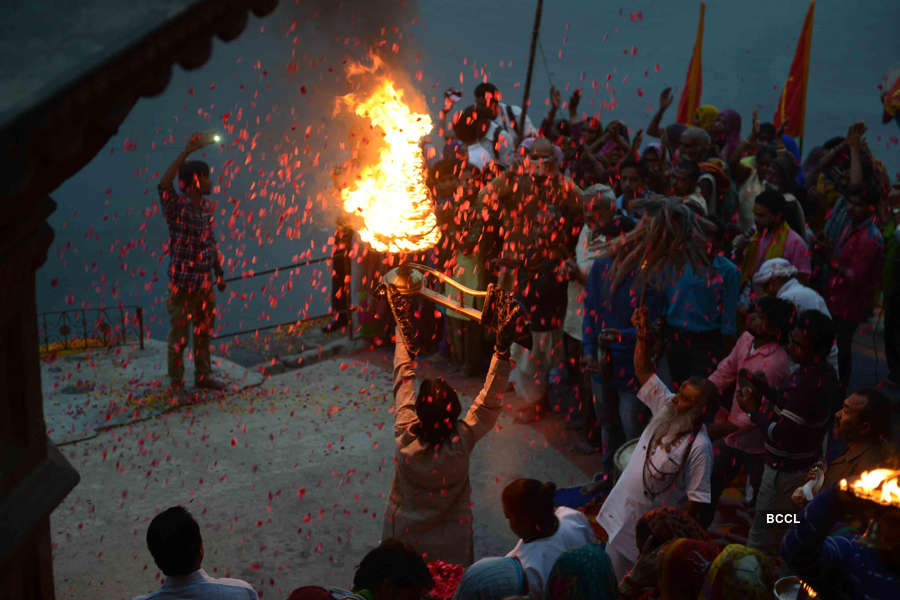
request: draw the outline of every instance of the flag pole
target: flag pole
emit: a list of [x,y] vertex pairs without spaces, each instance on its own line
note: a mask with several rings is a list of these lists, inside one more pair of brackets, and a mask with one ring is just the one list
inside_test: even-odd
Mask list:
[[802,156],[803,143],[805,136],[805,116],[808,84],[815,4],[815,0],[811,0],[803,24],[787,79],[783,86],[773,120],[776,129],[783,128],[786,134],[794,138],[799,138],[799,147]]
[[694,116],[699,105],[702,92],[702,46],[705,16],[705,2],[701,1],[697,32],[686,77],[685,83],[677,109],[676,122],[688,125],[693,123]]
[[516,125],[516,147],[520,144],[524,136],[524,130],[528,108],[530,92],[536,48],[541,21],[543,0],[538,0],[536,10],[534,24],[531,41],[529,62],[526,79],[521,115]]

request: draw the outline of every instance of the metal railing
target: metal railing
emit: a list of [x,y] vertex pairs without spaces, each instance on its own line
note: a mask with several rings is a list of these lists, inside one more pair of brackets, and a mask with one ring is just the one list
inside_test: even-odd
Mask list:
[[[130,325],[136,328],[140,348],[144,349],[144,327],[142,307],[137,305],[124,305],[110,308],[84,308],[38,313],[41,354],[67,350],[85,350],[91,348],[122,345],[129,342],[128,329]],[[212,336],[211,340],[216,340],[317,321],[333,316],[333,311],[327,313],[281,323],[249,328]],[[251,271],[226,279],[227,283],[273,274],[278,274],[321,263],[333,261],[330,255],[257,272]],[[339,313],[346,314],[348,337],[353,340],[352,314],[354,310],[352,306]]]
[[[246,272],[239,276],[233,277],[223,280],[227,283],[234,282],[271,274],[277,275],[286,272],[296,271],[300,268],[322,263],[329,263],[333,260],[331,256],[324,256],[256,272],[252,271]],[[234,337],[246,334],[299,325],[332,317],[336,312],[330,311],[327,313],[281,323],[249,328],[237,331],[229,332],[213,336],[209,339],[216,340]],[[349,308],[338,312],[346,315],[348,336],[352,341],[353,335],[352,318],[354,307],[350,306]]]
[[[127,344],[136,337],[142,350],[144,346],[144,334],[143,307],[136,305],[121,305],[116,307],[98,308],[82,308],[39,313],[38,317],[40,350],[42,354],[67,350],[83,350],[99,347],[111,347]],[[133,335],[129,337],[129,329],[134,329]]]

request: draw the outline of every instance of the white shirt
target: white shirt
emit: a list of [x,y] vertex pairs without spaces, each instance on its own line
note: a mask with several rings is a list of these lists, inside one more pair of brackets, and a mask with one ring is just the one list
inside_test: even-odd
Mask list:
[[168,576],[160,589],[149,594],[136,597],[132,600],[258,600],[258,596],[251,585],[242,580],[227,578],[212,578],[201,568],[186,576]]
[[[481,146],[490,159],[484,160],[484,156],[481,152],[476,151],[477,156],[473,156],[472,146],[469,147],[469,163],[482,170],[491,158],[502,166],[508,168],[514,160],[517,147],[515,143],[516,138],[515,129],[509,119],[507,112],[507,105],[501,102],[499,106],[500,111],[497,117],[490,122],[488,129],[483,138],[475,144]],[[446,111],[442,125],[446,136],[453,137],[453,119],[458,117],[462,112],[451,109]],[[536,132],[530,118],[526,116],[523,139],[535,136]],[[515,120],[521,116],[521,108],[517,106],[510,106]],[[496,139],[497,149],[493,147]]]
[[[521,108],[517,106],[509,106],[500,102],[498,116],[492,120],[485,136],[488,144],[492,144],[494,139],[498,140],[496,153],[498,162],[505,167],[509,167],[514,160],[517,147],[515,143],[517,137],[515,128],[509,118],[507,107],[512,111],[514,119],[518,120],[521,116]],[[526,116],[522,139],[533,137],[536,133],[530,118]]]
[[[567,305],[563,327],[564,332],[573,338],[580,341],[583,334],[583,304],[585,293],[584,285],[573,279],[568,282],[567,295]],[[575,249],[575,258],[578,268],[586,279],[595,260],[602,255],[601,246],[607,240],[603,234],[592,238],[591,229],[588,225],[583,225]]]
[[543,598],[549,575],[556,561],[563,552],[581,547],[596,540],[593,531],[584,513],[562,506],[554,511],[560,525],[552,536],[525,543],[520,539],[516,545],[506,556],[518,558],[527,577],[529,586],[529,597],[539,600]]
[[795,278],[790,278],[777,292],[776,297],[782,299],[789,301],[801,312],[807,310],[816,310],[831,318],[831,316],[824,298],[813,289],[803,285]]
[[[514,134],[515,128],[509,118],[508,112],[511,111],[516,122],[520,119],[522,111],[521,107],[507,104],[500,102],[498,115],[492,120],[492,126],[498,126],[506,132]],[[536,135],[534,127],[530,118],[526,116],[523,133],[523,138],[531,137]],[[491,138],[491,131],[489,130],[488,137]]]
[[468,159],[467,161],[469,165],[481,171],[483,171],[491,162],[495,160],[494,154],[488,149],[489,144],[480,142],[473,144],[467,146]]
[[[709,503],[711,499],[710,487],[713,462],[712,444],[703,425],[688,451],[685,465],[669,489],[652,499],[645,494],[643,479],[644,464],[653,432],[645,428],[627,465],[597,515],[597,521],[608,534],[607,547],[615,550],[632,562],[636,560],[639,553],[635,539],[635,524],[646,512],[654,508],[665,506],[685,508],[687,500],[699,503]],[[637,397],[648,406],[654,415],[675,396],[657,376],[653,375],[638,391]],[[667,472],[677,472],[691,436],[684,436],[667,452],[661,444],[654,450],[650,457],[651,463]],[[654,482],[663,487],[663,482]]]

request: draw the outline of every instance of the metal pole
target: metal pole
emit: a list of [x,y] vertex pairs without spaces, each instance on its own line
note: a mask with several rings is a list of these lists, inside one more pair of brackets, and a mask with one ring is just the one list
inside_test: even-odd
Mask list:
[[542,11],[542,0],[538,0],[536,9],[534,25],[531,42],[529,63],[527,73],[521,115],[519,120],[516,124],[517,136],[517,148],[524,136],[524,129],[527,115],[532,77],[535,53],[539,33]]
[[136,312],[138,322],[139,334],[139,346],[142,351],[144,348],[143,329],[143,310],[141,306],[138,306]]

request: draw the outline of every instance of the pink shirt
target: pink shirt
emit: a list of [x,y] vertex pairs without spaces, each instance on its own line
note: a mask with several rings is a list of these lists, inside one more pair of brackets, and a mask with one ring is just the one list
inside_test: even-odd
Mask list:
[[[772,342],[753,349],[753,334],[745,331],[737,341],[730,354],[719,363],[714,373],[709,376],[709,380],[713,382],[721,392],[737,383],[738,375],[741,369],[746,369],[751,372],[762,371],[766,376],[769,385],[775,388],[782,387],[790,375],[790,360],[785,350],[779,344]],[[737,430],[725,437],[725,444],[739,450],[752,454],[762,454],[764,450],[764,435],[739,406],[735,391],[727,422],[737,426]],[[763,399],[763,410],[767,400]]]
[[[789,229],[784,245],[783,258],[787,260],[794,266],[795,266],[800,274],[807,275],[811,275],[811,265],[808,246],[801,236],[792,229]],[[760,266],[765,260],[765,252],[774,233],[766,233],[760,240],[757,253],[756,262],[756,271]]]

